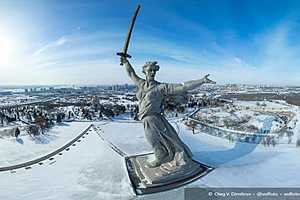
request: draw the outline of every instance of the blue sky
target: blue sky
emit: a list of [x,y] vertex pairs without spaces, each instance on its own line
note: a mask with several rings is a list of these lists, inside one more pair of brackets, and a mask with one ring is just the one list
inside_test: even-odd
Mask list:
[[131,83],[124,70],[119,64],[119,58],[114,54],[123,48],[125,37],[130,19],[138,3],[142,6],[133,33],[129,51],[133,57],[131,61],[138,74],[142,76],[141,67],[146,60],[157,60],[161,67],[157,77],[158,81],[175,82],[182,82],[187,80],[200,78],[207,73],[220,84],[230,83],[300,85],[300,59],[299,55],[300,49],[300,1],[254,1],[236,0],[184,1],[170,0],[158,1],[152,0],[136,1],[132,0],[72,1],[45,0],[21,1],[8,1],[2,0],[0,4],[0,84],[104,84]]

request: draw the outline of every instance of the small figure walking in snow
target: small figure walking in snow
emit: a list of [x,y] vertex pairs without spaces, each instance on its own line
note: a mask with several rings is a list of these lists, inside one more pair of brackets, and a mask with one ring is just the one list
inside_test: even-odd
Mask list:
[[20,131],[18,127],[17,127],[15,131],[15,136],[17,139],[20,134]]

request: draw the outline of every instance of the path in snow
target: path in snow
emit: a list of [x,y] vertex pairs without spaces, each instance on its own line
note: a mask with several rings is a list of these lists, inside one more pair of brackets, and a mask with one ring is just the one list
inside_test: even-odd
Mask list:
[[41,166],[35,165],[30,169],[26,170],[24,169],[16,170],[16,173],[4,172],[0,172],[0,199],[17,199],[15,200],[28,199],[34,200],[41,199],[51,199],[78,200],[87,199],[91,200],[96,199],[132,199],[133,195],[124,166],[124,160],[104,144],[97,134],[92,129],[89,135],[85,137],[82,141],[75,146],[71,146],[70,150],[61,155],[55,157],[55,162],[50,161]]
[[92,123],[86,122],[73,122],[71,123],[63,123],[59,125],[55,126],[48,132],[44,135],[37,136],[34,138],[28,135],[21,136],[17,140],[12,137],[10,138],[0,139],[0,167],[3,167],[11,165],[17,164],[38,158],[51,152],[57,149],[76,137],[79,134],[87,127]]

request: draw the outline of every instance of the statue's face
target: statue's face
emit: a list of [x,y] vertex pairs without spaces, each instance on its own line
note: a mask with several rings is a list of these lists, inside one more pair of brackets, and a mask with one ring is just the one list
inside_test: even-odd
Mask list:
[[144,69],[144,70],[146,77],[147,80],[154,80],[156,73],[156,67],[154,66],[149,66]]

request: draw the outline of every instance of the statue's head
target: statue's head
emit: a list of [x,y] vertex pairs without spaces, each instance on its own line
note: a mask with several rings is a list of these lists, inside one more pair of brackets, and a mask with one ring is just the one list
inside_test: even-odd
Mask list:
[[159,69],[160,68],[158,64],[157,65],[157,61],[149,61],[148,63],[147,61],[143,67],[143,72],[145,75],[147,80],[154,80],[156,73]]

